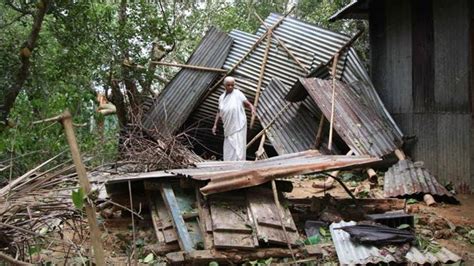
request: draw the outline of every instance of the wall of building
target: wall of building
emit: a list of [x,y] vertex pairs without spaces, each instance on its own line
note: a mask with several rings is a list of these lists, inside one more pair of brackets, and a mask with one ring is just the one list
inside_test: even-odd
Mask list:
[[472,115],[472,8],[469,0],[450,1],[446,0],[401,0],[372,1],[369,14],[371,43],[371,74],[373,82],[386,106],[407,136],[416,135],[418,140],[408,153],[416,160],[425,162],[426,167],[443,182],[452,181],[459,191],[466,192],[472,191],[474,187],[474,139]]

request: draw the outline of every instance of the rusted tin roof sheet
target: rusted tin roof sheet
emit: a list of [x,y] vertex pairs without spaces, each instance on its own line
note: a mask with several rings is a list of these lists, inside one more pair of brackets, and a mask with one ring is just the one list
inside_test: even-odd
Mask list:
[[434,196],[438,196],[448,201],[456,203],[458,202],[450,192],[445,187],[438,183],[437,179],[418,163],[414,163],[410,160],[400,160],[385,173],[384,182],[384,197],[396,197],[414,195],[419,195],[430,194]]
[[[175,133],[183,124],[195,108],[201,98],[219,75],[217,72],[204,71],[189,69],[181,69],[167,85],[157,98],[155,99],[154,104],[144,117],[143,124],[147,129],[157,128],[168,133]],[[221,68],[225,61],[229,52],[233,40],[227,34],[212,27],[210,28],[193,54],[187,62],[187,64],[214,68]]]
[[276,178],[319,172],[338,169],[344,169],[362,167],[380,160],[379,159],[365,156],[320,155],[318,151],[309,151],[274,157],[273,158],[241,164],[241,163],[213,168],[205,168],[174,170],[170,170],[171,173],[188,177],[199,180],[208,180],[210,181],[205,187],[201,188],[201,192],[206,195],[260,185]]
[[423,252],[415,247],[411,247],[406,255],[399,261],[387,251],[378,248],[374,246],[362,245],[352,242],[348,233],[342,230],[337,229],[345,226],[356,225],[355,221],[345,222],[343,221],[339,223],[334,223],[330,225],[331,236],[336,250],[340,265],[360,265],[384,263],[389,263],[393,262],[404,263],[419,264],[421,265],[428,264],[453,263],[461,260],[462,258],[443,247],[440,251],[435,253],[431,252]]
[[[392,125],[391,121],[388,121],[372,108],[372,106],[351,87],[337,80],[335,86],[335,96],[334,129],[350,148],[360,155],[370,155],[380,157],[390,153],[402,145],[402,137]],[[332,81],[313,78],[300,79],[301,83],[328,120],[331,115],[332,85]]]
[[302,152],[287,154],[257,161],[233,161],[225,162],[213,161],[197,163],[196,168],[178,169],[174,169],[144,173],[128,174],[111,177],[107,180],[107,184],[162,178],[185,177],[203,181],[210,181],[206,186],[201,188],[201,192],[205,195],[228,191],[255,186],[262,184],[277,178],[341,169],[347,169],[363,167],[379,161],[379,159],[368,156],[321,155],[317,150],[308,150]]

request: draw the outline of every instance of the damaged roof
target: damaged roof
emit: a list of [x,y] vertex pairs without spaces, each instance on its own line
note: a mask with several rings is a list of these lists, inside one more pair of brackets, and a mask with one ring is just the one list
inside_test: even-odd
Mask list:
[[[262,95],[257,110],[257,115],[261,122],[262,126],[266,127],[271,124],[268,128],[266,134],[278,154],[286,154],[306,150],[314,147],[319,118],[301,102],[295,103],[288,103],[284,98],[291,87],[286,86],[278,79],[274,77]],[[282,113],[277,117],[275,117],[280,111]]]
[[169,172],[199,180],[209,180],[208,184],[200,189],[204,195],[222,192],[259,185],[280,177],[285,177],[339,169],[345,169],[362,167],[375,162],[379,161],[379,159],[366,156],[321,155],[317,150],[309,150],[308,151],[278,156],[263,160],[247,162],[242,164],[236,163],[214,168],[203,168],[175,170],[170,170]]
[[288,154],[257,161],[248,161],[212,162],[198,163],[195,168],[179,169],[174,169],[145,173],[123,175],[115,177],[106,183],[115,183],[140,180],[146,180],[165,177],[182,176],[197,180],[210,181],[207,185],[201,188],[201,192],[205,195],[228,191],[255,186],[262,184],[277,178],[340,169],[358,168],[379,161],[379,159],[368,156],[321,155],[317,150],[309,150],[307,151]]
[[423,167],[419,163],[415,163],[410,160],[400,160],[385,173],[384,180],[384,197],[394,197],[429,194],[443,198],[446,198],[448,202],[458,203],[458,200],[443,186],[438,182],[436,178]]
[[[346,226],[356,225],[357,223],[353,221],[347,222],[342,221],[338,223],[331,223],[330,228],[331,236],[336,250],[340,265],[360,265],[384,263],[398,262],[396,258],[393,255],[381,248],[380,249],[374,246],[356,244],[350,240],[350,236],[347,232],[337,229]],[[462,258],[443,247],[437,253],[420,251],[417,247],[412,246],[403,258],[397,258],[404,260],[401,262],[405,262],[422,265],[427,264],[452,263],[462,260],[460,259]]]
[[[402,136],[392,125],[392,123],[379,114],[371,105],[369,101],[362,97],[351,87],[340,81],[335,80],[335,100],[334,123],[334,129],[345,142],[355,153],[360,155],[365,154],[380,157],[390,153],[402,145]],[[313,78],[301,78],[300,82],[328,120],[331,116],[332,88],[332,81]]]
[[[199,103],[199,99],[204,95],[208,88],[220,74],[215,72],[182,68],[166,86],[155,100],[153,105],[145,115],[143,121],[144,127],[150,130],[157,128],[170,134],[175,133],[184,123],[189,116]],[[232,43],[232,39],[225,33],[211,27],[203,38],[198,46],[186,64],[214,68],[221,68],[226,59]]]
[[[296,19],[287,17],[272,32],[272,39],[263,77],[262,90],[262,97],[264,97],[265,91],[269,89],[268,86],[273,78],[278,79],[283,86],[290,87],[301,77],[307,76],[310,70],[327,61],[342,47],[350,40],[349,36],[324,29]],[[263,40],[257,47],[231,74],[236,80],[236,88],[240,89],[252,103],[256,93],[258,80],[267,42]],[[222,84],[201,103],[185,124],[197,126],[196,135],[198,139],[210,145],[221,142],[222,136],[213,136],[210,130],[217,108],[218,97],[224,92]],[[224,65],[224,69],[230,70],[245,54],[266,30],[266,27],[262,25],[255,35],[233,29],[229,34],[233,40],[233,45]],[[270,27],[282,19],[282,15],[273,13],[265,19],[265,26]],[[279,44],[276,38],[282,41],[285,45],[304,67],[304,70],[297,64]],[[352,56],[343,54],[338,65],[338,73],[342,73],[347,60]],[[272,116],[281,109],[280,108],[273,110],[268,110]],[[261,128],[258,120],[254,128]],[[295,152],[291,147],[288,151]],[[355,61],[360,61],[356,56]]]

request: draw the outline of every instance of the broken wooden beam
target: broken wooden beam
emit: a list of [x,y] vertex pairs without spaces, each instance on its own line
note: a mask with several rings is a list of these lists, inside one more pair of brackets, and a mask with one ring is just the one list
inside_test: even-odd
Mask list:
[[177,235],[179,244],[182,250],[186,251],[190,251],[194,250],[193,243],[183,218],[177,201],[173,189],[169,183],[161,183],[161,193],[164,201],[172,217],[173,223],[176,230]]

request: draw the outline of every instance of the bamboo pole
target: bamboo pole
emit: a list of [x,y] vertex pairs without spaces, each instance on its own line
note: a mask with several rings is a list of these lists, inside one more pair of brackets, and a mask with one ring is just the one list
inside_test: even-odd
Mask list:
[[247,148],[255,142],[258,138],[264,134],[267,129],[271,127],[278,117],[289,107],[291,103],[287,103],[275,116],[269,123],[269,124],[262,129],[252,140],[248,142],[246,148]]
[[264,158],[268,158],[268,157],[263,155],[265,155],[264,142],[265,144],[266,135],[266,131],[265,131],[261,138],[259,146],[256,152],[255,153],[256,156],[255,161],[262,159],[262,157]]
[[[257,108],[258,103],[261,92],[261,88],[263,81],[263,79],[267,62],[269,52],[271,45],[272,34],[272,30],[271,28],[268,32],[267,37],[267,42],[260,70],[259,78],[258,80],[254,102],[254,107]],[[255,115],[256,114],[252,113],[250,124],[250,128],[252,128],[254,124],[255,119]]]
[[170,63],[157,61],[151,61],[150,63],[152,64],[168,66],[176,67],[185,68],[196,70],[210,71],[215,72],[225,73],[228,71],[224,69],[206,67],[194,65],[190,65],[174,63]]
[[4,187],[0,189],[0,195],[2,198],[5,197],[7,192],[8,192],[17,185],[21,183],[22,181],[27,179],[29,177],[35,172],[40,169],[44,166],[57,158],[65,152],[62,152],[44,162],[39,165],[21,176],[17,178]]
[[333,127],[334,120],[335,102],[335,87],[336,75],[337,65],[339,57],[339,53],[336,53],[334,58],[331,75],[332,73],[332,94],[331,107],[330,126],[329,134],[328,149],[332,151],[332,147]]
[[[255,42],[242,58],[240,58],[238,62],[233,65],[232,68],[227,71],[221,79],[220,79],[212,86],[201,100],[201,102],[211,94],[220,84],[225,78],[228,75],[234,71],[256,48],[264,39],[268,34],[269,30],[268,30],[263,34],[261,35],[259,39]],[[292,9],[286,14],[279,19],[270,29],[272,30],[279,26],[283,21],[294,9],[294,7],[292,7]]]
[[[303,65],[294,55],[288,48],[283,41],[279,39],[276,35],[273,35],[273,37],[279,44],[295,62],[305,73],[305,74],[309,74],[309,72]],[[265,23],[261,17],[255,12],[254,13],[262,25],[268,30],[269,30],[268,26]]]
[[[66,110],[61,116],[60,120],[63,126],[70,149],[73,161],[75,165],[80,184],[86,195],[88,195],[91,191],[91,186],[86,174],[86,170],[82,162],[79,148],[76,139],[73,126],[72,119],[70,112]],[[95,206],[92,201],[87,197],[85,203],[85,208],[88,221],[90,229],[90,236],[94,252],[95,259],[95,263],[100,266],[105,265],[105,255],[100,236],[101,236],[99,228],[97,223]]]
[[394,152],[396,156],[399,160],[406,160],[406,156],[404,152],[400,149],[396,149]]

